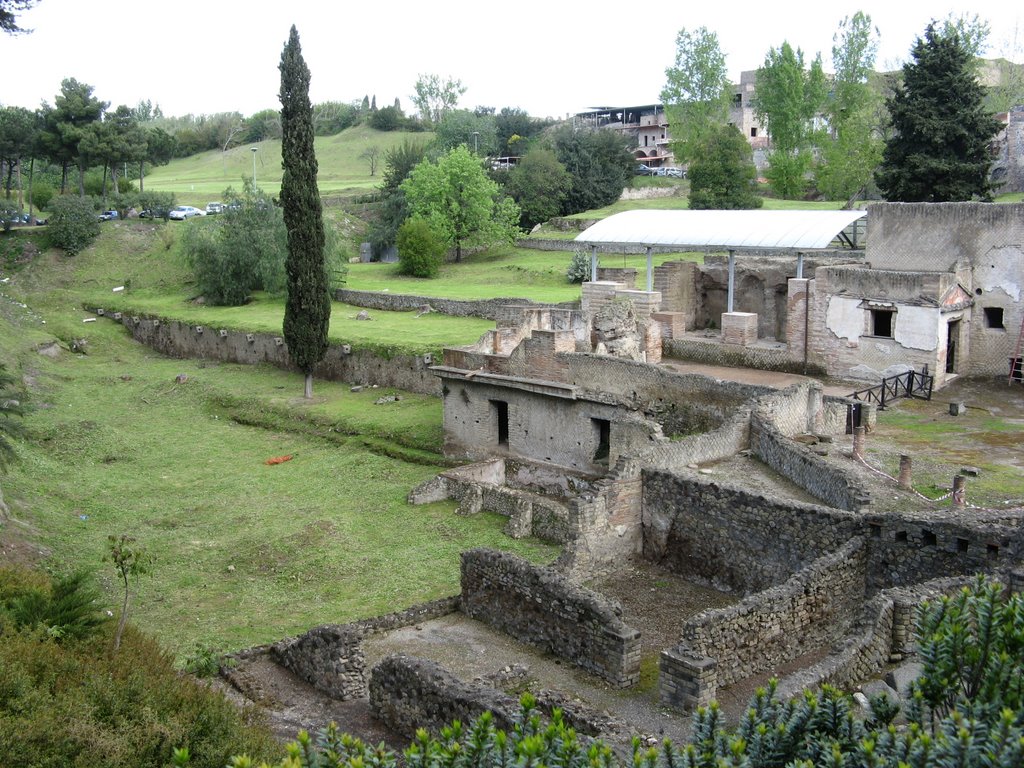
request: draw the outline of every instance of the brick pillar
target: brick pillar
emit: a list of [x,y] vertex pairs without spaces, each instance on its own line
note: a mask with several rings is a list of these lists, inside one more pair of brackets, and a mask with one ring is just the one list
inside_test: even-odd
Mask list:
[[854,427],[853,448],[853,457],[856,459],[864,459],[865,431],[865,426]]
[[715,695],[717,682],[716,661],[681,646],[662,651],[659,663],[659,704],[678,710],[690,710],[710,704]]
[[788,279],[787,288],[787,297],[785,339],[788,348],[789,358],[796,360],[803,360],[805,351],[810,355],[808,335],[810,331],[809,319],[806,315],[809,311],[809,280],[801,278]]
[[745,346],[752,344],[758,340],[758,315],[754,313],[734,312],[721,314],[721,324],[724,343]]

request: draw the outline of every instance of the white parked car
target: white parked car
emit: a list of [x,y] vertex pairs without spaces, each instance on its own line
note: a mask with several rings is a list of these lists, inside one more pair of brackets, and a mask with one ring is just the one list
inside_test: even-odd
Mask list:
[[169,211],[169,218],[173,220],[185,220],[185,219],[197,216],[205,216],[206,212],[193,206],[179,205]]
[[213,215],[223,213],[227,207],[223,202],[211,202],[206,205],[205,211],[207,215]]

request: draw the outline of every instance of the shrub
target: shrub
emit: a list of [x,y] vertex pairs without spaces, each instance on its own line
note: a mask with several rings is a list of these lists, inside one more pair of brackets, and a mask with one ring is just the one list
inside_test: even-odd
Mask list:
[[53,203],[51,216],[49,218],[49,233],[51,244],[62,249],[66,254],[72,256],[76,255],[86,248],[100,232],[98,219],[90,200],[70,195],[58,197]]
[[399,252],[399,272],[406,275],[424,278],[432,278],[436,276],[443,261],[446,249],[443,240],[439,237],[425,220],[413,217],[405,221],[398,230],[397,245]]
[[198,288],[208,303],[216,305],[241,305],[248,301],[253,291],[261,289],[276,295],[284,291],[285,283],[285,259],[287,251],[287,234],[281,209],[274,205],[268,197],[246,180],[241,195],[230,189],[224,193],[229,209],[214,221],[191,221],[182,240],[187,261],[194,271]]
[[570,283],[582,283],[591,277],[591,260],[589,255],[585,249],[577,248],[574,251],[567,269],[567,278]]
[[105,620],[98,608],[99,592],[88,574],[81,572],[59,578],[47,589],[35,589],[27,590],[9,601],[7,610],[12,626],[19,628],[34,628],[43,630],[48,636],[58,640],[79,640],[88,637],[97,631]]

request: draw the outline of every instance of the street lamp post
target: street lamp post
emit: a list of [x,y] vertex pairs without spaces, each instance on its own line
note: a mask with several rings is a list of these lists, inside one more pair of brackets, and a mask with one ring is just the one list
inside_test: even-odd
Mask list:
[[472,134],[474,139],[474,153],[478,155],[479,154],[478,149],[478,142],[479,132],[475,130]]
[[258,147],[252,145],[251,149],[253,161],[253,171],[252,175],[254,192],[256,187],[256,154],[258,151]]

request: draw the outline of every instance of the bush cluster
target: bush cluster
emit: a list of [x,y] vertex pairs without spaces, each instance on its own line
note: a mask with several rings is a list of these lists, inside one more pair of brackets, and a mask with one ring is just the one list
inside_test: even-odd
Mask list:
[[74,256],[86,248],[100,232],[99,222],[91,200],[72,195],[63,195],[52,202],[49,220],[49,235],[51,244],[62,249],[67,255]]
[[434,278],[438,273],[446,252],[445,242],[434,231],[428,223],[422,219],[414,217],[406,220],[398,230],[396,245],[399,253],[399,273],[422,278]]

